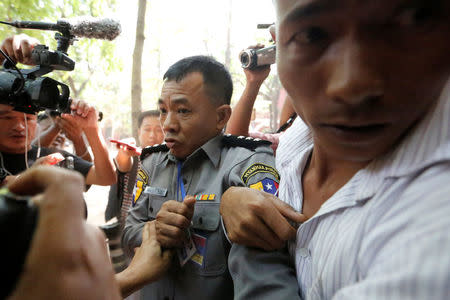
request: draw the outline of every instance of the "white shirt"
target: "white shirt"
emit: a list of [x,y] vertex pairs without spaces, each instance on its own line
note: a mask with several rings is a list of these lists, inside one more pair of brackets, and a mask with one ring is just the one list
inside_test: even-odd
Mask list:
[[[355,174],[352,179],[323,204],[315,215],[299,227],[296,241],[290,245],[290,253],[294,256],[299,287],[305,299],[450,299],[450,80],[438,101],[425,117],[392,152],[376,160]],[[301,178],[306,161],[313,147],[311,132],[301,119],[297,119],[280,139],[276,161],[281,177],[280,198],[301,212],[303,200]]]

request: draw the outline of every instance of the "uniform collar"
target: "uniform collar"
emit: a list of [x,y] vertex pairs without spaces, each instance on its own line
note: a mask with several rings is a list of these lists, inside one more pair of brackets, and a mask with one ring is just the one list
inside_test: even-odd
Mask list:
[[[219,164],[221,156],[221,147],[223,135],[219,134],[209,140],[199,148],[197,149],[183,161],[188,162],[194,160],[200,155],[206,154],[206,155],[213,164],[216,169]],[[178,162],[179,160],[172,155],[168,151],[163,158],[164,161],[169,161]]]

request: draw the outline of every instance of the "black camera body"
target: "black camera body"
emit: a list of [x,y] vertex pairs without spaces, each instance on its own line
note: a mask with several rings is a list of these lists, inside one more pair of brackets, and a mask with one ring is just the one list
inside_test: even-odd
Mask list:
[[0,271],[2,274],[3,282],[0,289],[0,299],[4,299],[11,293],[15,286],[18,278],[22,271],[25,260],[33,235],[35,229],[38,216],[38,210],[29,197],[20,197],[8,192],[5,188],[0,191],[0,233],[5,243],[1,248],[0,255],[3,259],[3,265]]

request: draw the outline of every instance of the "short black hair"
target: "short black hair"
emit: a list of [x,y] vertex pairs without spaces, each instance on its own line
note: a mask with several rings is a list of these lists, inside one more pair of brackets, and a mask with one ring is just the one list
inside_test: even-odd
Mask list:
[[140,113],[138,117],[138,128],[140,128],[143,122],[144,118],[149,117],[154,117],[159,118],[160,114],[159,110],[148,110]]
[[179,82],[189,74],[196,72],[202,73],[203,81],[205,88],[205,92],[210,96],[215,103],[220,105],[225,104],[229,105],[233,91],[233,85],[230,73],[223,64],[219,62],[211,56],[198,55],[185,58],[180,60],[168,68],[162,79],[166,80]]

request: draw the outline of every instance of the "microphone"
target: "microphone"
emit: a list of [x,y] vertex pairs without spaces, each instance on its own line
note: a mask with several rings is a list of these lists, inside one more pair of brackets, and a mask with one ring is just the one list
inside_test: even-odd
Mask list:
[[17,28],[34,29],[58,31],[64,34],[68,34],[75,37],[83,37],[108,40],[114,40],[121,32],[121,24],[116,20],[109,18],[79,17],[78,18],[64,19],[58,20],[56,24],[52,23],[32,21],[18,21],[8,22],[0,21],[0,23],[13,26]]
[[80,17],[76,18],[58,20],[57,24],[69,26],[69,32],[73,35],[77,37],[84,37],[89,38],[109,40],[110,41],[116,38],[121,32],[121,27],[120,23],[116,20],[109,18]]

